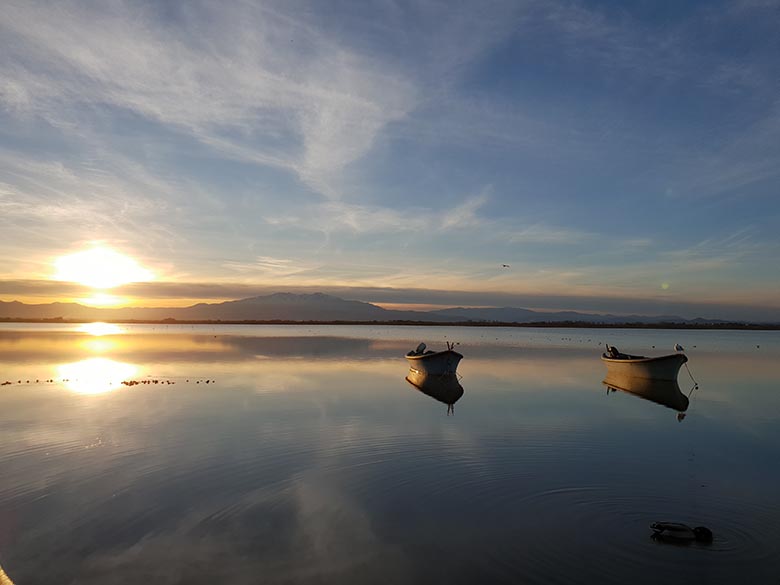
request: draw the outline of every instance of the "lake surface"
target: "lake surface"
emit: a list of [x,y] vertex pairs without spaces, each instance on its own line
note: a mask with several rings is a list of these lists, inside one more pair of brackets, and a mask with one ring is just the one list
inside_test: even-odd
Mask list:
[[[780,333],[756,332],[345,326],[101,326],[0,324],[0,384],[0,434],[0,567],[15,584],[498,583],[776,583],[780,575]],[[679,342],[686,347],[691,372],[680,370],[679,386],[690,402],[685,413],[627,392],[607,390],[600,356],[605,341],[628,353],[663,355]],[[442,350],[446,341],[460,342],[463,395],[448,414],[448,406],[404,381],[409,368],[402,356],[421,341]],[[653,541],[648,524],[658,520],[709,526],[715,542],[682,546]]]

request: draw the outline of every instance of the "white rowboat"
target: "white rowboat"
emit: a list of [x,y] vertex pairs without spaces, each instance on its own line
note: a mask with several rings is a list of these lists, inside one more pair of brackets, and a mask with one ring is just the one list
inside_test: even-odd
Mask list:
[[650,357],[621,354],[616,358],[604,353],[601,358],[607,367],[608,377],[615,378],[619,386],[621,378],[641,378],[655,380],[665,380],[676,381],[679,370],[689,359],[682,353],[650,358]]
[[425,344],[421,343],[416,350],[407,353],[405,357],[409,363],[411,371],[424,375],[432,376],[447,375],[455,375],[460,361],[463,357],[460,353],[456,352],[449,347],[444,351],[435,352],[426,350]]

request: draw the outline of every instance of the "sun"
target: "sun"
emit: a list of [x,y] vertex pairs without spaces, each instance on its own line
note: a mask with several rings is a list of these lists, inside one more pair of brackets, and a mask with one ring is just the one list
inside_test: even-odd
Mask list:
[[56,271],[54,277],[58,280],[78,283],[96,289],[108,289],[133,282],[140,282],[152,280],[154,276],[151,272],[140,265],[134,259],[106,247],[100,246],[58,258],[54,263]]

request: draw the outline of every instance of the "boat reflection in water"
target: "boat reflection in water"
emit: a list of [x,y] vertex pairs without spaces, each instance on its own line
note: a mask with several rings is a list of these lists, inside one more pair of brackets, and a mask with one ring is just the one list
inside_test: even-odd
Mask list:
[[611,391],[619,390],[630,393],[645,399],[678,411],[678,420],[682,420],[689,405],[689,397],[682,392],[676,380],[658,380],[625,376],[608,376],[602,383]]
[[434,375],[428,374],[411,367],[405,380],[425,394],[447,405],[447,415],[454,414],[454,404],[464,395],[464,388],[460,385],[457,373]]

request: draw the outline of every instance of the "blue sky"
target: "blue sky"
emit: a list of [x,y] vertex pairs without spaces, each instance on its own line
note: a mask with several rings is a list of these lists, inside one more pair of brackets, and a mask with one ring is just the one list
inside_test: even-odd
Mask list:
[[133,285],[133,303],[150,304],[212,300],[275,290],[320,290],[391,305],[509,304],[547,309],[572,309],[780,319],[779,237],[780,115],[780,3],[766,0],[731,2],[250,2],[9,2],[0,19],[0,299],[72,299],[72,289],[51,280],[53,259],[99,243],[131,256],[157,275],[153,283]]

